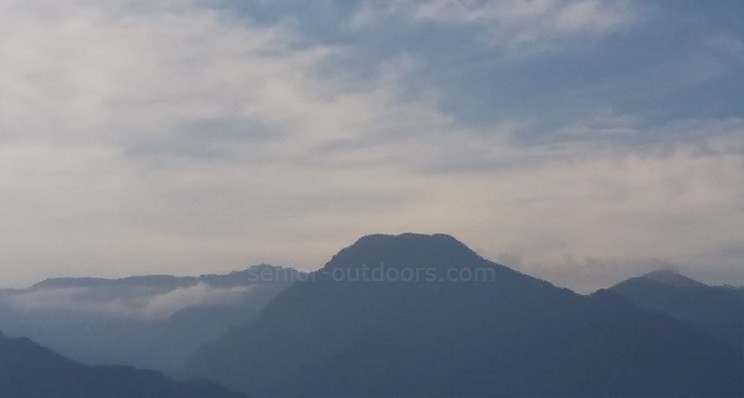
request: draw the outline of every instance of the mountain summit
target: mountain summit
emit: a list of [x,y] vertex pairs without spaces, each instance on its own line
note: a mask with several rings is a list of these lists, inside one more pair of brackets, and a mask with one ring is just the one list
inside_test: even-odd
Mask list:
[[[516,273],[505,267],[486,261],[462,243],[450,235],[442,234],[429,235],[410,233],[395,235],[387,235],[379,234],[364,236],[332,257],[328,263],[313,275],[313,280],[331,280],[337,282],[433,282],[456,281],[470,282],[476,280],[484,281],[497,279],[496,274],[513,274]],[[502,275],[502,279],[510,276]]]
[[740,353],[697,332],[693,327],[665,316],[645,311],[607,290],[585,297],[483,259],[449,235],[368,235],[340,252],[307,280],[297,282],[276,297],[249,326],[235,330],[196,354],[185,374],[209,378],[254,396],[675,396],[738,396],[742,390],[744,366]]
[[348,267],[385,264],[405,267],[415,265],[423,265],[432,266],[445,265],[449,266],[482,260],[479,256],[465,245],[450,235],[442,234],[429,235],[410,233],[406,233],[398,235],[375,234],[362,237],[352,245],[342,250],[326,265],[326,269],[341,265]]
[[701,287],[706,285],[683,275],[675,270],[670,268],[666,268],[650,272],[640,277],[645,279],[654,281],[666,285],[682,287]]
[[666,314],[690,325],[739,350],[744,347],[744,291],[722,287],[712,286],[696,281],[671,270],[659,270],[624,281],[610,288],[609,290],[643,308]]

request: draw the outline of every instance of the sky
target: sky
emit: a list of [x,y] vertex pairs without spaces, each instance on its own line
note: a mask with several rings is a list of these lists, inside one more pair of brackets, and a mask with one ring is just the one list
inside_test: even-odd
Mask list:
[[341,248],[370,233],[442,232],[451,234],[487,258],[584,293],[654,269],[671,267],[706,283],[744,285],[744,23],[744,3],[737,1],[605,1],[601,0],[407,1],[68,0],[0,0],[0,257],[0,285],[22,286],[53,276],[118,276],[159,273],[184,275],[228,271],[263,262],[316,270]]

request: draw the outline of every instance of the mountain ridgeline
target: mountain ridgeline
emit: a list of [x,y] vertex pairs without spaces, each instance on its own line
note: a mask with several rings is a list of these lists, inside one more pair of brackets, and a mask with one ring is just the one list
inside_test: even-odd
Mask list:
[[609,290],[646,309],[663,313],[695,327],[722,342],[741,351],[744,350],[744,290],[721,286],[710,286],[685,277],[672,270],[660,270],[638,277],[632,278],[613,286]]
[[276,296],[254,321],[229,333],[198,351],[182,374],[186,376],[210,378],[229,387],[256,396],[472,396],[533,397],[537,396],[740,397],[744,388],[744,359],[741,351],[688,322],[662,312],[642,308],[609,289],[585,297],[485,260],[449,235],[369,235],[341,251],[307,280],[297,282]]
[[0,333],[0,396],[11,398],[182,398],[236,398],[244,395],[231,392],[215,383],[203,381],[176,382],[155,371],[141,370],[124,366],[88,366],[70,360],[25,338],[8,338]]

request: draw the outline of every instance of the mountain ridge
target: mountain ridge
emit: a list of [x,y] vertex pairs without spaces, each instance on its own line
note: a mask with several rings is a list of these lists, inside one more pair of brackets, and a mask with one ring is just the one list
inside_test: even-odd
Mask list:
[[0,390],[4,396],[11,396],[15,398],[98,398],[102,397],[119,398],[238,398],[244,395],[232,392],[214,383],[206,381],[176,382],[155,371],[143,370],[125,366],[87,366],[73,361],[26,338],[7,338],[0,331]]
[[267,264],[256,264],[240,270],[236,270],[223,274],[216,274],[212,273],[195,276],[180,276],[164,274],[134,275],[116,278],[94,277],[62,277],[48,278],[36,283],[25,289],[3,289],[2,292],[23,290],[37,288],[64,288],[98,286],[124,286],[133,284],[178,287],[182,287],[194,285],[200,282],[207,282],[218,283],[225,279],[248,276],[254,279],[259,278],[255,274],[267,269],[286,273],[290,279],[294,273],[298,279],[303,271],[290,267]]
[[711,286],[694,280],[675,272],[662,270],[625,280],[607,289],[621,296],[642,308],[665,314],[688,324],[713,336],[718,340],[740,350],[744,348],[744,290],[731,289],[719,286]]

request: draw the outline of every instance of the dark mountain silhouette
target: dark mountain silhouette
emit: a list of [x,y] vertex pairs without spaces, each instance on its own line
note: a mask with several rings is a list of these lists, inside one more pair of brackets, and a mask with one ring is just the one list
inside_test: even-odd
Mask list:
[[376,235],[365,237],[338,253],[307,281],[298,282],[277,296],[250,326],[234,329],[214,344],[200,350],[184,374],[210,378],[255,396],[650,396],[740,396],[744,383],[742,355],[716,342],[686,324],[664,315],[644,310],[607,290],[585,297],[483,259],[450,236],[405,234],[396,236]]
[[70,360],[25,338],[8,338],[0,333],[0,396],[16,398],[154,398],[232,398],[243,396],[232,392],[214,383],[202,381],[177,383],[157,372],[122,366],[86,366]]
[[[158,290],[170,290],[178,288],[193,286],[201,282],[217,287],[232,287],[249,285],[261,282],[265,283],[272,282],[292,282],[303,277],[301,272],[291,268],[262,264],[252,266],[243,270],[233,271],[227,274],[203,274],[199,276],[149,275],[133,276],[114,279],[89,277],[69,278],[50,278],[35,284],[31,289],[54,288],[116,288],[120,290],[150,288]],[[13,289],[1,289],[0,294],[18,291]]]
[[686,277],[672,270],[660,270],[624,281],[610,288],[609,290],[644,308],[664,313],[699,328],[719,340],[741,350],[744,345],[744,290],[720,286],[710,286]]
[[274,296],[305,275],[293,269],[261,265],[223,275],[212,274],[193,277],[179,277],[167,275],[137,276],[118,279],[88,278],[60,278],[45,280],[29,288],[17,290],[7,289],[0,292],[0,326],[8,336],[27,337],[68,357],[89,364],[122,364],[170,372],[181,367],[197,348],[220,337],[231,327],[249,322]]

